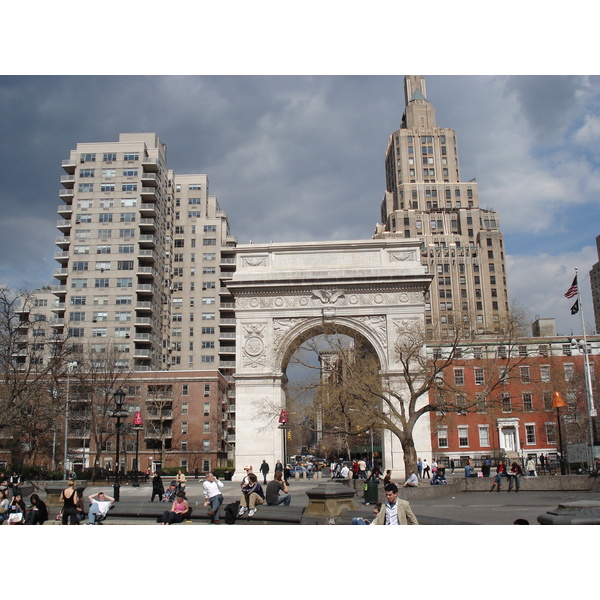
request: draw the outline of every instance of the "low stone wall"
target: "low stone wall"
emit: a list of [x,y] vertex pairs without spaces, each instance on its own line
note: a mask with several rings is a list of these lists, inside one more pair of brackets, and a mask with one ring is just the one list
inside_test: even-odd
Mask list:
[[[405,488],[399,485],[399,497],[406,500],[413,498],[434,498],[464,492],[489,492],[494,481],[493,477],[464,477],[460,478],[449,478],[446,485],[430,485],[428,479],[415,488]],[[522,476],[520,480],[520,491],[524,492],[529,491],[600,491],[600,477],[595,478],[584,475],[558,475],[536,477]],[[364,496],[364,480],[350,480],[346,482],[357,491],[357,499],[363,500]],[[381,481],[378,486],[378,502],[385,502],[385,495],[383,483]],[[508,480],[503,477],[502,490],[508,489]]]

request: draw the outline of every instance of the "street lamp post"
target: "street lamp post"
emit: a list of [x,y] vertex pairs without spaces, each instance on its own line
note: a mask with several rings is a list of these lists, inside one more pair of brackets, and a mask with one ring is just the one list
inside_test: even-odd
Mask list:
[[561,475],[565,475],[564,455],[563,451],[562,434],[561,429],[560,414],[559,412],[560,408],[564,408],[566,404],[560,393],[561,392],[553,392],[553,405],[556,409],[557,415],[557,421],[559,438],[560,460]]
[[64,446],[63,469],[63,479],[67,480],[67,470],[68,446],[69,413],[70,376],[74,368],[78,365],[78,361],[72,361],[67,364],[67,376],[65,417]]
[[136,411],[134,416],[133,427],[136,433],[136,453],[134,475],[134,481],[132,485],[134,487],[139,487],[138,475],[139,469],[139,433],[143,428],[143,424],[140,411]]
[[113,395],[115,403],[115,409],[111,417],[116,418],[116,461],[115,476],[113,488],[113,494],[115,501],[119,501],[120,497],[120,463],[119,465],[120,457],[119,453],[120,451],[120,441],[121,419],[129,414],[125,411],[123,411],[123,405],[126,394],[120,387]]

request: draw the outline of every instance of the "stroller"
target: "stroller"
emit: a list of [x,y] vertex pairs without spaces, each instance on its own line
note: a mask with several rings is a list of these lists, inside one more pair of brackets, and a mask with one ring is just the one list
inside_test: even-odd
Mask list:
[[173,479],[167,489],[164,493],[162,497],[162,502],[172,502],[175,500],[177,489],[177,481]]

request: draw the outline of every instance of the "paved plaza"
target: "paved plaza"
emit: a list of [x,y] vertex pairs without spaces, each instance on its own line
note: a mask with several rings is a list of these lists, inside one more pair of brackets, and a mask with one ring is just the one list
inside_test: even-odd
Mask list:
[[[528,520],[531,525],[538,525],[537,517],[558,507],[560,503],[580,501],[600,501],[600,493],[589,491],[544,491],[496,492],[468,492],[450,493],[432,498],[420,493],[420,488],[410,491],[410,504],[419,521],[425,525],[510,525],[519,518]],[[150,503],[151,485],[144,482],[138,488],[123,484],[120,489],[120,500],[104,525],[143,524],[156,524],[156,516],[149,517],[135,516],[152,512],[158,514],[170,507],[170,503],[158,502]],[[299,517],[303,509],[307,507],[309,501],[306,492],[330,479],[290,481],[292,500],[290,507],[272,507],[260,506],[253,520],[239,519],[235,524],[277,524],[277,521],[263,521],[260,517],[276,511],[281,514]],[[201,482],[190,477],[186,488],[189,504],[194,508],[194,517],[184,525],[210,525],[208,519],[196,517],[206,514],[207,509],[203,507],[204,499]],[[227,526],[224,521],[224,507],[229,503],[240,499],[240,482],[224,482],[223,494],[225,499],[221,511],[221,526]],[[85,488],[86,508],[88,507],[87,496],[102,490],[111,496],[113,492],[112,485],[97,485]],[[356,509],[367,518],[371,516],[372,506],[366,506],[360,493],[355,496]],[[54,519],[58,511],[58,506],[51,506],[49,524],[58,524]],[[421,488],[429,488],[427,480]]]

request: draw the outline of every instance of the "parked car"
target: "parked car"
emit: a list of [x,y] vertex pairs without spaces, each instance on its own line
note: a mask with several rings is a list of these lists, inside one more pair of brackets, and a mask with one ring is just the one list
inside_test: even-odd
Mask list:
[[292,477],[295,477],[296,473],[299,473],[300,478],[307,478],[307,468],[304,466],[296,464],[296,465],[291,466],[290,471]]

